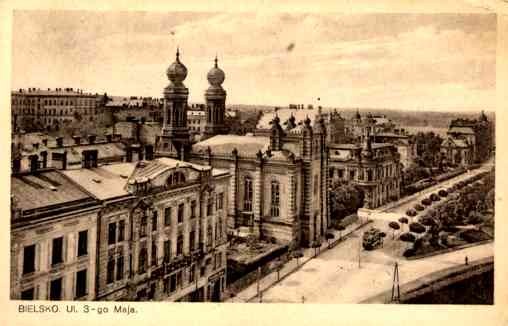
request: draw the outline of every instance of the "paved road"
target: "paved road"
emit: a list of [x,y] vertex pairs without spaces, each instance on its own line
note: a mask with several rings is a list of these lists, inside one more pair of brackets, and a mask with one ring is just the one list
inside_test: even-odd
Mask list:
[[[444,254],[417,260],[407,260],[402,257],[402,253],[406,248],[406,243],[396,240],[392,240],[392,230],[388,228],[386,218],[392,218],[403,215],[408,208],[413,206],[431,193],[450,186],[455,183],[482,172],[490,170],[494,160],[490,160],[480,168],[443,182],[423,191],[406,202],[401,201],[399,205],[380,211],[372,211],[370,216],[373,221],[373,225],[369,225],[355,232],[347,241],[309,261],[302,269],[292,274],[279,283],[263,293],[263,302],[283,302],[340,303],[358,303],[390,289],[392,285],[394,262],[399,262],[400,284],[407,283],[434,272],[464,263],[466,255],[470,261],[493,256],[493,243],[468,248]],[[375,226],[387,232],[384,247],[373,251],[367,251],[361,250],[361,237],[364,231],[371,226]]]
[[[400,257],[400,253],[404,250],[405,244],[388,236],[383,248],[368,252],[362,250],[359,269],[358,257],[361,232],[357,232],[357,236],[324,253],[308,262],[301,270],[291,275],[278,284],[266,291],[263,295],[263,302],[275,302],[298,303],[303,301],[310,303],[358,303],[383,292],[391,288],[393,276],[394,263],[398,260],[399,268],[400,284],[413,281],[427,274],[446,268],[463,264],[466,254],[470,261],[488,257],[493,255],[493,243],[468,248],[440,255],[418,260],[406,260]],[[385,225],[386,221],[378,221]]]

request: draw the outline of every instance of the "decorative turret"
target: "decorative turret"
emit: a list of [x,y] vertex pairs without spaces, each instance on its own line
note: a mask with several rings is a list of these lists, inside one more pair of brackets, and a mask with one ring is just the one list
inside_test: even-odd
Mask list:
[[214,67],[208,72],[207,77],[210,87],[205,91],[206,109],[206,123],[205,127],[204,138],[208,138],[218,134],[223,134],[227,133],[225,122],[225,109],[226,91],[221,87],[225,79],[225,74],[223,70],[218,67],[218,60],[216,56],[214,63]]
[[369,132],[367,132],[362,148],[362,156],[363,156],[367,158],[371,158],[373,156],[371,140],[371,137]]
[[284,131],[280,125],[280,120],[277,113],[271,123],[272,124],[271,129],[270,142],[270,146],[271,150],[275,151],[279,151],[282,150],[283,144]]
[[163,92],[164,98],[164,119],[161,134],[157,142],[158,146],[156,153],[157,156],[169,156],[178,159],[184,159],[190,147],[190,137],[187,125],[187,112],[188,90],[183,83],[187,75],[187,69],[184,64],[180,61],[180,53],[178,48],[176,54],[176,60],[168,68],[166,72],[168,78],[170,82]]

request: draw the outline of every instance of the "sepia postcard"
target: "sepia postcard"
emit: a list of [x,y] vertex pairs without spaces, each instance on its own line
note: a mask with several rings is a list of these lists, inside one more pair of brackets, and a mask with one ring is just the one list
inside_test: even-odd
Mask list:
[[324,3],[318,9],[311,4],[254,3],[122,4],[5,4],[0,42],[9,50],[0,58],[7,77],[2,80],[4,167],[4,267],[4,317],[8,325],[90,323],[257,324],[395,325],[440,323],[508,325],[508,315],[502,308],[507,303],[504,210],[504,114],[508,69],[508,2],[443,1],[418,4],[396,1],[373,4]]

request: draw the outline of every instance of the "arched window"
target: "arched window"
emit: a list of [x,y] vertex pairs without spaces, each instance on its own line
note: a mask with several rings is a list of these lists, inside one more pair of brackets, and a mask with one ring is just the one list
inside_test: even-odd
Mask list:
[[250,176],[246,176],[244,182],[244,210],[247,211],[252,211],[252,203],[253,193],[252,184],[252,180]]
[[271,216],[276,217],[278,217],[280,213],[280,185],[278,181],[274,180],[272,180],[271,185]]

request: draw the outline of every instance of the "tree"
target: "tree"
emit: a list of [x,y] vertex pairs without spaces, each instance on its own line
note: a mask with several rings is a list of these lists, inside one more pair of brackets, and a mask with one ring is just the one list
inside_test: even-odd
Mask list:
[[351,214],[355,213],[359,208],[363,206],[364,196],[363,191],[355,186],[351,183],[347,183],[339,181],[335,181],[331,188],[329,192],[330,196],[330,211],[332,216],[339,220]]
[[394,221],[392,221],[388,224],[391,229],[393,229],[393,239],[395,239],[395,231],[400,229],[400,225],[396,222]]
[[414,233],[421,234],[425,232],[426,230],[426,228],[421,224],[417,222],[414,222],[409,224],[409,230]]
[[408,232],[401,234],[399,237],[400,240],[404,242],[410,243],[414,243],[416,241],[416,237],[411,233],[409,232]]
[[291,252],[291,257],[296,259],[297,261],[297,266],[299,266],[299,258],[303,257],[303,253],[301,249],[299,248]]

